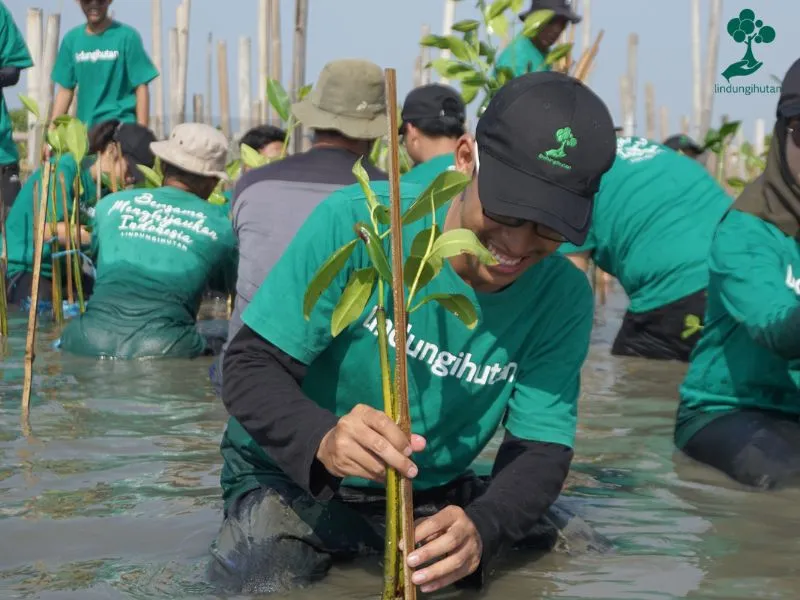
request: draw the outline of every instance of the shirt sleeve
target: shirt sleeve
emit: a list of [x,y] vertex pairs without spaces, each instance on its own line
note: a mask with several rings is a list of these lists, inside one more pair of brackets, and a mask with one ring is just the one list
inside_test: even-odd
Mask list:
[[127,37],[127,41],[125,55],[125,63],[129,80],[131,84],[134,88],[147,84],[160,75],[158,71],[145,50],[140,34],[132,29]]
[[533,351],[525,357],[524,366],[510,399],[504,423],[507,430],[520,439],[559,444],[572,449],[576,433],[578,396],[580,392],[580,372],[588,353],[594,314],[594,297],[584,274],[574,269],[563,269],[553,283],[563,286],[558,302],[552,305],[553,316],[538,338]]
[[21,69],[31,67],[33,63],[23,36],[21,33],[8,9],[0,3],[0,67],[16,67]]
[[68,33],[64,38],[59,49],[51,76],[53,82],[57,84],[63,88],[72,90],[76,87],[77,83],[74,54],[71,47],[71,37]]
[[[55,209],[58,222],[64,222],[70,218],[74,201],[74,179],[76,175],[76,170],[74,166],[74,162],[62,159],[56,164],[55,169],[51,169],[49,185],[51,189],[55,188]],[[62,187],[62,177],[64,183]],[[65,215],[65,207],[67,212]]]
[[[794,287],[800,288],[796,282],[800,279],[800,269],[793,270],[791,262],[787,261],[779,241],[769,230],[770,226],[749,215],[731,213],[719,226],[712,246],[709,263],[710,280],[709,290],[717,289],[723,307],[734,319],[745,327],[749,335],[755,342],[787,360],[800,359],[800,297]],[[746,226],[736,226],[741,219],[754,220]]]
[[306,220],[255,294],[242,316],[243,322],[259,335],[295,359],[308,366],[331,342],[331,316],[352,272],[365,266],[363,243],[358,243],[350,257],[329,286],[320,296],[307,322],[303,315],[303,304],[306,288],[325,261],[339,248],[356,239],[353,226],[356,221],[352,208],[359,200],[338,190],[320,204]]

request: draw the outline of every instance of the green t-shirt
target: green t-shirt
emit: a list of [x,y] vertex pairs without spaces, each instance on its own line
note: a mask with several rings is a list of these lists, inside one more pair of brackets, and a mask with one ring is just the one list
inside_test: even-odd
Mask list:
[[454,167],[454,153],[448,153],[440,155],[422,163],[417,164],[410,170],[401,176],[401,182],[405,182],[419,184],[425,189],[434,181],[439,174]]
[[550,65],[545,64],[545,57],[527,36],[518,34],[500,53],[497,57],[495,63],[495,68],[500,67],[506,67],[510,68],[516,77],[532,72],[547,71],[551,70]]
[[73,89],[78,85],[77,117],[89,127],[106,120],[115,119],[129,123],[136,123],[136,88],[155,79],[159,74],[145,51],[140,34],[130,26],[114,21],[107,29],[99,34],[88,33],[85,24],[75,27],[66,34],[60,47],[52,74],[52,80],[63,88]]
[[[8,254],[8,275],[13,276],[22,272],[33,273],[34,239],[34,206],[39,204],[40,196],[34,199],[34,187],[41,194],[41,185],[42,171],[40,166],[26,181],[10,210],[6,224],[6,230]],[[68,154],[58,160],[54,158],[50,161],[55,167],[51,172],[49,183],[50,194],[55,194],[55,204],[56,222],[63,222],[71,217],[74,203],[74,182],[78,172],[77,164],[72,156]],[[96,204],[97,190],[88,167],[92,160],[88,160],[85,166],[79,173],[82,192],[80,197],[81,223],[87,224],[86,212]],[[45,242],[43,249],[41,275],[48,278],[52,277],[52,245]],[[49,195],[47,216],[48,223],[52,222],[51,213],[53,196]],[[49,224],[45,231],[45,241],[52,238]],[[64,199],[66,199],[67,216],[65,219]],[[61,186],[62,174],[65,185]]]
[[800,308],[800,247],[795,239],[787,236],[775,226],[747,213],[732,210],[718,226],[710,251],[709,262],[710,277],[705,321],[702,335],[692,354],[690,366],[680,389],[681,400],[676,424],[675,439],[677,445],[682,448],[694,434],[711,420],[729,410],[751,408],[769,410],[800,416],[800,340],[797,329]]
[[[13,67],[23,69],[34,66],[24,38],[14,21],[10,12],[3,2],[0,2],[0,68]],[[7,165],[17,163],[19,159],[18,149],[13,139],[13,130],[4,95],[4,90],[0,87],[0,165]]]
[[643,313],[661,307],[705,288],[708,280],[707,257],[713,232],[732,200],[699,162],[657,144],[637,137],[620,137],[617,141],[617,157],[612,167],[602,178],[600,189],[595,198],[592,226],[582,247],[564,243],[559,250],[563,253],[590,251],[598,267],[618,279],[630,300],[629,310],[634,313]]
[[93,241],[98,253],[96,284],[85,313],[65,328],[61,342],[62,349],[76,354],[130,358],[162,356],[195,357],[205,350],[205,341],[195,328],[196,318],[207,282],[219,278],[226,280],[228,290],[233,288],[236,271],[236,242],[230,221],[198,196],[172,187],[151,189],[130,189],[106,196],[96,207]]
[[[581,366],[587,354],[592,325],[593,299],[586,278],[563,257],[552,255],[532,267],[512,285],[497,293],[478,293],[457,275],[447,260],[440,275],[426,286],[413,302],[433,293],[462,293],[478,307],[479,323],[471,332],[457,318],[431,301],[410,315],[407,344],[410,409],[413,431],[427,437],[427,448],[414,458],[421,472],[413,483],[417,490],[446,484],[465,472],[501,424],[520,438],[573,446],[575,434]],[[377,289],[356,321],[334,339],[330,334],[330,316],[352,272],[369,264],[363,244],[359,244],[344,268],[320,298],[308,322],[302,315],[303,295],[314,274],[333,251],[353,239],[353,223],[369,219],[361,189],[356,185],[341,189],[322,202],[308,218],[243,313],[243,323],[309,368],[303,382],[304,392],[319,405],[342,417],[360,402],[383,410],[375,312]],[[234,418],[230,418],[222,443],[224,462],[221,482],[226,503],[280,471]],[[430,216],[404,227],[404,247],[407,252],[415,235],[432,224]],[[425,189],[420,185],[402,183],[401,196],[404,208]],[[371,185],[383,203],[388,204],[388,182],[376,182]],[[344,485],[373,486],[369,481],[347,478]],[[443,223],[449,203],[438,210],[437,223]],[[391,297],[386,312],[392,316]]]

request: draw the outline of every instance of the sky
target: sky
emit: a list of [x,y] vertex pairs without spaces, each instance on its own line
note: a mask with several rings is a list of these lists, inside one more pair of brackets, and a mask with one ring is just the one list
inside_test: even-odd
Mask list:
[[[604,35],[589,84],[606,103],[614,119],[621,124],[620,77],[626,72],[628,35],[635,32],[639,36],[636,133],[645,134],[645,83],[654,85],[656,107],[667,106],[671,130],[679,131],[682,115],[691,116],[692,82],[690,26],[690,0],[592,0],[589,25],[593,37],[603,28]],[[413,73],[422,27],[427,24],[433,33],[441,33],[446,0],[309,0],[306,82],[314,82],[326,62],[339,58],[368,58],[381,66],[397,69],[399,102],[413,85]],[[191,0],[187,115],[191,115],[191,98],[193,93],[206,93],[206,48],[209,33],[227,43],[231,107],[234,114],[238,105],[238,50],[240,37],[251,37],[253,47],[251,89],[254,98],[257,91],[258,0]],[[737,43],[725,32],[725,25],[743,9],[752,7],[757,17],[777,31],[774,43],[754,45],[754,53],[763,66],[751,76],[731,79],[733,84],[774,84],[771,75],[781,79],[800,51],[788,24],[800,23],[800,3],[795,0],[752,0],[746,3],[724,0],[716,80],[704,85],[727,85],[721,74],[727,65],[742,58],[746,46]],[[714,94],[713,124],[718,125],[722,116],[742,121],[745,138],[753,139],[756,118],[763,118],[769,131],[773,125],[777,94]],[[57,11],[61,14],[61,35],[85,21],[76,0],[4,0],[24,36],[28,8],[42,8],[46,16]],[[151,6],[150,0],[115,0],[112,6],[115,18],[138,29],[149,52],[152,47]],[[284,85],[288,87],[291,75],[294,1],[281,0]],[[167,56],[169,27],[174,27],[179,0],[162,0],[165,94],[171,89]],[[710,0],[700,0],[703,65],[705,61]],[[456,20],[478,17],[475,0],[459,0],[456,10]],[[26,92],[24,76],[17,88],[5,92],[10,107],[19,107],[18,94]],[[218,117],[217,81],[214,85],[213,112]],[[572,0],[579,13],[584,0]],[[579,50],[582,24],[576,34]],[[477,110],[478,100],[470,108],[472,114]]]

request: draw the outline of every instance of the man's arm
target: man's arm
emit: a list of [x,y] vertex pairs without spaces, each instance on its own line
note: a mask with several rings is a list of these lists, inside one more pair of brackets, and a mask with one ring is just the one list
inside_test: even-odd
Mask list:
[[149,123],[149,116],[150,104],[148,84],[160,75],[158,71],[145,50],[141,37],[137,31],[131,31],[127,38],[127,44],[125,50],[125,62],[130,84],[135,89],[137,123],[146,127]]
[[21,68],[10,66],[0,68],[0,88],[3,88],[15,86],[19,81],[21,73]]
[[142,84],[137,87],[135,92],[136,98],[136,107],[137,123],[142,126],[147,127],[149,126],[149,116],[150,104],[149,89],[147,84]]
[[74,95],[74,89],[69,89],[61,87],[57,92],[51,115],[51,128],[56,126],[52,121],[62,115],[67,114]]

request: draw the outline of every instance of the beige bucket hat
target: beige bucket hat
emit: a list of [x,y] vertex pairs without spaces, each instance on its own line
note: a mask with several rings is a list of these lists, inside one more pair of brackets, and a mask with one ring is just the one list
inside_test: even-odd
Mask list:
[[154,155],[164,161],[191,173],[228,180],[228,176],[225,170],[228,151],[228,140],[220,131],[209,125],[200,123],[183,123],[175,127],[167,140],[150,143],[150,148]]
[[354,59],[343,59],[330,62],[325,65],[312,91],[300,102],[293,104],[292,111],[294,115],[307,129],[330,129],[339,131],[345,136],[356,139],[375,139],[387,134],[388,120],[386,114],[386,105],[384,75],[383,70],[376,64],[369,61]]

